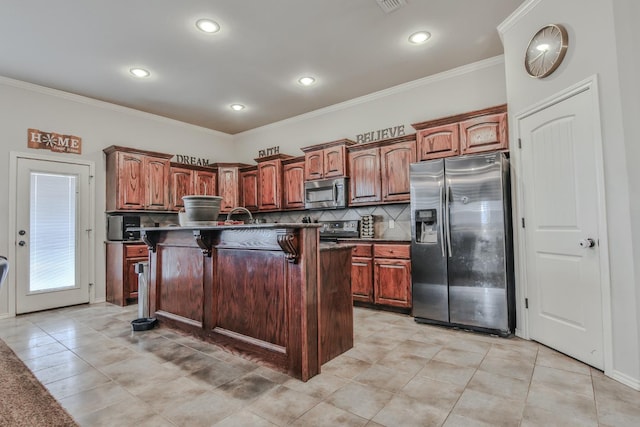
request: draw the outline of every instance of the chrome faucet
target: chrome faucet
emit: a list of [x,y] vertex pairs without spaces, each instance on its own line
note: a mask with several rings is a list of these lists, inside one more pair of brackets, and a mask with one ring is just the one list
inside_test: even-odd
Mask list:
[[231,216],[234,212],[239,211],[245,212],[249,216],[250,222],[250,223],[254,223],[254,220],[252,214],[247,208],[243,207],[233,207],[229,212],[227,216],[226,221],[230,221]]

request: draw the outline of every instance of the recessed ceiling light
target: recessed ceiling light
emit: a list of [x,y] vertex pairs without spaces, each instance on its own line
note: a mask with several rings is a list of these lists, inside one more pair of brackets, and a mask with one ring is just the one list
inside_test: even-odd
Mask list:
[[131,68],[130,71],[131,74],[137,77],[142,78],[150,76],[150,72],[144,69],[140,68]]
[[244,109],[245,107],[244,105],[240,104],[232,104],[231,103],[230,108],[236,111],[239,111]]
[[414,33],[410,36],[409,37],[409,42],[413,43],[414,44],[421,44],[427,41],[431,36],[430,32],[424,31],[421,31]]
[[197,29],[198,28],[202,31],[208,33],[214,33],[219,32],[220,28],[219,24],[212,20],[208,19],[201,19],[196,22]]
[[301,85],[305,86],[309,86],[315,83],[315,78],[308,76],[304,76],[306,77],[301,77],[298,81]]

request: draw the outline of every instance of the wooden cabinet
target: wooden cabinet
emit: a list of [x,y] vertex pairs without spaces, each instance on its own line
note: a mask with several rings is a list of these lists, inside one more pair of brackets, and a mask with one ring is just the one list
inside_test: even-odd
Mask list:
[[411,280],[411,272],[410,249],[409,245],[391,244],[374,244],[374,303],[384,305],[407,308],[412,307]]
[[169,178],[170,196],[170,209],[176,211],[184,208],[183,196],[192,195],[216,195],[216,175],[214,169],[193,166],[176,163],[171,163]]
[[382,202],[408,202],[410,199],[410,181],[409,168],[410,164],[416,162],[416,150],[415,135],[406,140],[397,142],[380,148],[381,172],[381,180]]
[[507,125],[507,113],[494,114],[486,115],[466,120],[460,123],[460,146],[461,154],[469,154],[482,152],[503,150],[508,148]]
[[424,129],[417,132],[417,137],[418,161],[454,156],[459,154],[460,145],[459,136],[459,125],[457,123]]
[[369,303],[373,303],[373,256],[371,244],[356,244],[352,253],[352,292],[353,300]]
[[275,211],[282,209],[282,198],[283,194],[282,187],[282,158],[280,154],[278,158],[270,159],[256,159],[258,162],[258,207],[260,212]]
[[252,167],[242,168],[239,173],[240,175],[240,187],[242,191],[241,205],[253,212],[257,211],[259,209],[258,204],[258,170],[257,166],[250,166]]
[[349,168],[351,172],[350,183],[350,205],[364,204],[368,204],[381,201],[381,181],[379,148],[368,149],[349,152]]
[[304,188],[305,166],[304,157],[297,157],[282,161],[283,169],[283,179],[282,183],[283,197],[283,204],[282,206],[284,210],[289,210],[304,209]]
[[409,164],[416,161],[415,134],[366,144],[350,148],[348,153],[350,173],[350,206],[379,203],[389,203],[408,202],[410,198],[409,171]]
[[352,253],[352,288],[353,300],[383,306],[406,308],[411,308],[412,304],[411,287],[411,275],[410,246],[406,244],[356,244]]
[[217,195],[217,175],[216,170],[213,169],[209,170],[194,170],[194,191],[195,195]]
[[116,146],[112,146],[103,150],[106,155],[106,211],[131,210],[158,210],[165,211],[169,209],[169,178],[170,164],[169,159],[173,156],[168,154],[152,152]]
[[148,260],[148,249],[146,245],[142,243],[112,242],[106,242],[106,300],[111,303],[123,306],[137,301],[138,293],[138,276],[135,270],[135,263],[142,262]]
[[346,153],[346,147],[357,144],[355,142],[347,139],[339,140],[302,148],[302,150],[305,154],[305,180],[311,180],[324,179],[336,177],[348,176]]
[[241,191],[242,191],[239,179],[239,169],[251,165],[240,163],[216,163],[212,165],[217,168],[218,172],[217,176],[218,186],[218,196],[222,197],[221,204],[220,213],[227,213],[235,207],[241,206]]
[[492,151],[508,150],[507,111],[506,104],[485,109],[415,124],[411,125],[417,130],[417,157],[418,161],[468,154]]

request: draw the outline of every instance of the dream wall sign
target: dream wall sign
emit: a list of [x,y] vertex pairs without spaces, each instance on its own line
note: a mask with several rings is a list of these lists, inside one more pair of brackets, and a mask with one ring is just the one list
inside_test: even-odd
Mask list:
[[71,135],[63,135],[51,132],[44,132],[36,129],[28,128],[28,147],[38,149],[48,149],[54,152],[81,154],[82,146],[82,139],[79,137]]

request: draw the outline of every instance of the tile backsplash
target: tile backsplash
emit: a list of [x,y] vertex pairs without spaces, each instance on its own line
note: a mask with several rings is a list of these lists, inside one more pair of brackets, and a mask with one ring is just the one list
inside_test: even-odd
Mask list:
[[406,203],[404,204],[396,204],[368,206],[353,208],[333,210],[319,210],[289,211],[270,213],[258,213],[254,214],[255,217],[270,223],[274,222],[291,223],[297,223],[302,222],[303,217],[308,216],[314,221],[349,220],[359,220],[361,216],[368,215],[373,215],[374,219],[374,238],[394,240],[410,240],[411,236],[410,209],[410,204]]
[[[288,211],[269,213],[255,213],[254,218],[269,223],[301,223],[303,217],[308,216],[313,221],[352,220],[360,220],[361,216],[368,215],[374,215],[374,238],[393,240],[410,240],[411,236],[410,211],[410,204],[396,204],[369,206],[335,210],[314,210]],[[141,226],[145,227],[178,225],[177,213],[156,213],[146,212],[139,214],[141,221]],[[234,214],[234,219],[247,219],[242,213]],[[220,214],[219,220],[226,220],[226,214]]]

